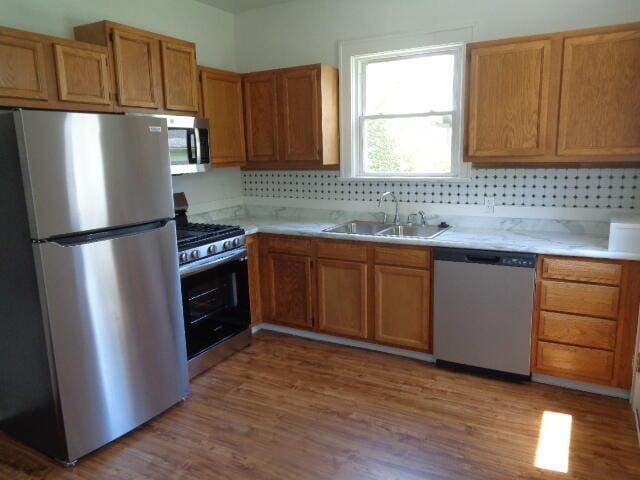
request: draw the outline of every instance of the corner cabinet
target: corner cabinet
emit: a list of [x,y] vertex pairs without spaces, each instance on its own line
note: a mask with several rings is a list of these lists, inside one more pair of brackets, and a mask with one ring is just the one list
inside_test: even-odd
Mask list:
[[338,76],[337,69],[324,65],[310,65],[285,69],[251,73],[244,75],[245,116],[247,143],[247,168],[298,169],[339,168]]
[[242,77],[238,74],[231,72],[203,67],[200,67],[200,73],[203,115],[209,119],[211,143],[216,147],[211,150],[211,165],[215,167],[224,166],[239,166],[246,164],[245,145],[245,133],[243,111],[242,88]]
[[631,24],[469,44],[467,52],[468,70],[465,161],[480,164],[556,164],[575,163],[610,164],[640,163],[640,23]]
[[107,47],[110,60],[113,64],[112,75],[112,82],[115,86],[116,98],[116,110],[121,111],[162,112],[193,115],[199,111],[199,100],[195,43],[173,38],[108,21],[100,22],[74,27],[75,39]]
[[112,111],[111,84],[108,61],[108,52],[106,48],[86,43],[0,27],[0,106],[66,110]]

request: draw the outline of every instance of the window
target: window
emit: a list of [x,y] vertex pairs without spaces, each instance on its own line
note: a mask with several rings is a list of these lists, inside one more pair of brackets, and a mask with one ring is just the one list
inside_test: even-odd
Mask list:
[[[461,41],[437,45],[425,45],[423,35],[416,39],[402,39],[399,43],[412,44],[411,48],[378,50],[384,47],[385,39],[380,39],[341,45],[341,66],[342,72],[341,101],[342,165],[342,176],[349,178],[368,178],[463,179],[468,176],[468,169],[462,163],[461,131],[462,127],[462,65],[464,45]],[[389,40],[389,47],[397,46],[398,40]]]

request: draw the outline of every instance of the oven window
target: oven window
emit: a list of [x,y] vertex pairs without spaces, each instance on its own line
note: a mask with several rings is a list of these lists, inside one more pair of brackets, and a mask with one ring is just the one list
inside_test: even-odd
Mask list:
[[248,294],[248,278],[246,261],[237,261],[185,278],[182,282],[184,315],[188,357],[192,358],[228,338],[250,327],[250,308]]
[[172,164],[189,164],[191,156],[190,153],[190,140],[187,136],[192,135],[192,130],[183,128],[169,128],[168,132],[169,150]]

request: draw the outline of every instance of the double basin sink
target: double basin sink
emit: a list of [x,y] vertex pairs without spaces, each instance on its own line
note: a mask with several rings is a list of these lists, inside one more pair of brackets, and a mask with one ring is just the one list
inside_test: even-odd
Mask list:
[[364,221],[350,221],[324,230],[324,232],[348,234],[353,234],[377,236],[405,237],[431,239],[442,233],[450,227],[446,226],[436,226],[408,224],[404,225],[390,225],[385,223]]

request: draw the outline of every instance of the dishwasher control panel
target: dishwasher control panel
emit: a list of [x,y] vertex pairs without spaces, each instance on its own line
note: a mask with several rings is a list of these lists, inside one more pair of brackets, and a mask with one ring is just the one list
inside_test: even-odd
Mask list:
[[436,248],[435,253],[435,260],[476,264],[481,264],[508,267],[535,268],[537,255],[533,254],[516,252],[506,252],[466,249],[444,248]]
[[501,261],[501,265],[508,266],[518,267],[522,267],[535,268],[535,259],[528,258],[508,257],[502,257]]

